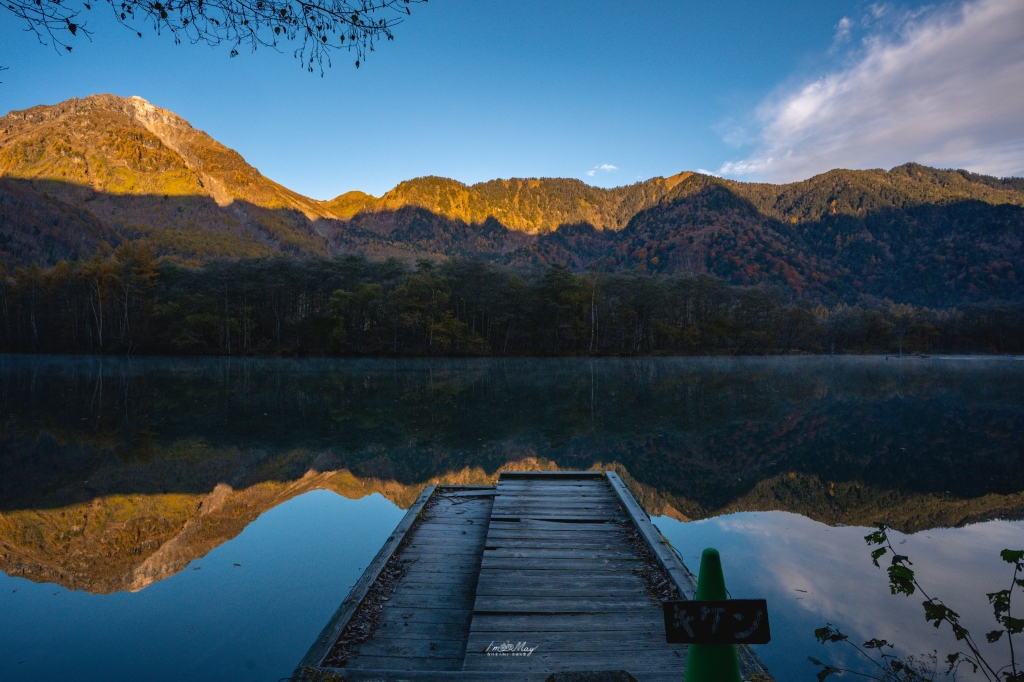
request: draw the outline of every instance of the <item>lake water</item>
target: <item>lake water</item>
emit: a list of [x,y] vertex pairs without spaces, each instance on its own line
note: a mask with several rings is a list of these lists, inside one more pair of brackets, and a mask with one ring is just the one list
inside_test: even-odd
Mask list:
[[[1024,548],[1024,365],[1010,358],[874,358],[443,360],[237,360],[0,356],[0,680],[276,680],[287,676],[424,485],[431,482],[492,483],[501,468],[616,469],[694,571],[704,546],[721,550],[731,596],[768,598],[774,641],[755,649],[779,680],[811,680],[816,670],[807,656],[858,666],[850,652],[815,643],[812,631],[830,621],[856,638],[880,637],[896,642],[900,653],[954,652],[953,637],[924,623],[919,597],[890,596],[884,572],[872,566],[864,536],[873,521],[887,521],[927,587],[960,613],[977,637],[995,627],[985,594],[1009,586],[1009,566],[997,558],[1001,548]],[[986,653],[1001,661],[1004,648],[984,645]]]

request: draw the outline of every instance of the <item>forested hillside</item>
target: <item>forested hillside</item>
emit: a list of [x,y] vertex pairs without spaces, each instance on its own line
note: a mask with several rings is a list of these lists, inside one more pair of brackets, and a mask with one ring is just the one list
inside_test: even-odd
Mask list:
[[563,264],[574,272],[654,274],[669,277],[711,275],[732,286],[775,286],[789,302],[881,306],[893,303],[946,308],[981,302],[1023,300],[1024,179],[1000,179],[909,164],[889,170],[832,171],[802,182],[780,185],[741,183],[687,172],[606,191],[572,179],[510,179],[470,185],[432,176],[403,182],[379,198],[353,191],[326,202],[305,198],[267,179],[236,154],[174,114],[139,99],[102,95],[8,114],[0,120],[0,259],[10,269],[110,258],[120,246],[145,247],[160,261],[194,268],[217,259],[363,255],[373,260],[395,258],[412,267],[418,261],[470,257],[516,269]]

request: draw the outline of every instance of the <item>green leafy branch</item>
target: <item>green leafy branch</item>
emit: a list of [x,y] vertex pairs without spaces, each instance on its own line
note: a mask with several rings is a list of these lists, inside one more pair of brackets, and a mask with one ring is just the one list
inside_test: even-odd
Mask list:
[[[918,581],[909,557],[898,553],[891,543],[888,526],[880,523],[875,531],[865,536],[865,541],[876,548],[870,553],[873,564],[881,569],[880,558],[891,555],[887,571],[891,593],[909,596],[919,593],[926,598],[922,604],[926,621],[938,629],[944,622],[949,625],[957,641],[962,643],[968,650],[946,655],[946,675],[955,674],[963,664],[969,665],[974,673],[980,672],[988,682],[1024,682],[1024,670],[1018,671],[1012,637],[1024,631],[1024,619],[1013,617],[1011,612],[1013,592],[1016,587],[1024,588],[1024,550],[1002,550],[1000,557],[1015,567],[1009,589],[986,594],[1000,627],[985,634],[988,643],[997,643],[1006,634],[1010,655],[1010,663],[997,669],[988,662],[968,629],[961,623],[959,614],[939,599],[928,594]],[[915,682],[935,679],[938,673],[935,655],[929,655],[926,660],[911,656],[904,659],[887,652],[894,646],[885,640],[872,639],[859,646],[850,641],[848,636],[830,623],[814,632],[816,639],[823,644],[845,642],[875,665],[872,674],[837,667],[809,657],[810,662],[821,668],[817,675],[819,682],[834,674],[850,672],[858,676],[890,682]],[[877,652],[877,657],[868,654],[872,650]]]
[[[873,638],[859,646],[849,640],[849,636],[843,633],[829,622],[826,626],[815,630],[815,638],[821,643],[845,643],[873,664],[872,673],[866,673],[851,669],[843,668],[824,663],[813,657],[807,657],[810,662],[822,668],[817,674],[817,679],[822,682],[831,675],[849,672],[855,675],[884,682],[919,682],[935,680],[937,672],[937,657],[931,654],[922,659],[911,656],[905,660],[886,651],[892,649],[894,645],[885,640]],[[877,659],[865,650],[876,650],[878,654]]]

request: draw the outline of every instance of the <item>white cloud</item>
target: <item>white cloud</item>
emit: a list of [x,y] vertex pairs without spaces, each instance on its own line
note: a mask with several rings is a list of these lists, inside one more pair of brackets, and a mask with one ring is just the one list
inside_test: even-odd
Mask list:
[[[722,553],[726,580],[734,598],[767,598],[774,623],[782,624],[773,657],[779,670],[788,666],[794,679],[808,652],[843,664],[843,651],[821,648],[810,635],[814,629],[830,621],[861,642],[871,637],[881,637],[896,643],[896,653],[918,655],[936,649],[942,654],[959,649],[948,626],[936,630],[922,618],[921,599],[891,595],[885,570],[873,567],[863,538],[869,527],[831,527],[791,512],[743,512],[685,524],[662,516],[651,520],[680,552],[692,571],[699,565],[700,548],[714,546]],[[960,614],[962,623],[975,633],[991,630],[992,610],[982,595],[1009,576],[998,556],[999,548],[1017,546],[1024,525],[1020,522],[991,521],[959,528],[933,529],[908,536],[893,531],[891,536],[899,549],[911,557],[919,580]],[[984,655],[999,666],[1010,661],[1007,649],[982,643]]]
[[891,5],[875,3],[869,6],[868,10],[871,16],[869,17],[865,17],[865,21],[870,21],[871,17],[876,20],[880,19],[886,15],[889,14],[892,8]]
[[[721,174],[771,180],[796,180],[837,167],[857,168],[890,167],[912,160],[940,167],[956,167],[999,176],[1024,174],[1024,6],[1022,0],[975,0],[906,15],[893,31],[863,39],[863,50],[849,67],[823,77],[762,105],[757,115],[761,125],[754,153],[745,159],[724,164]],[[875,21],[891,11],[887,5],[872,5],[869,9]],[[841,20],[836,33],[851,30]]]
[[620,170],[616,166],[609,164],[601,164],[603,165],[596,166],[592,169],[586,172],[585,174],[590,177],[594,177],[598,171],[609,172]]
[[848,17],[843,17],[838,23],[836,27],[836,32],[834,36],[833,43],[834,46],[844,43],[849,42],[851,36],[852,22]]

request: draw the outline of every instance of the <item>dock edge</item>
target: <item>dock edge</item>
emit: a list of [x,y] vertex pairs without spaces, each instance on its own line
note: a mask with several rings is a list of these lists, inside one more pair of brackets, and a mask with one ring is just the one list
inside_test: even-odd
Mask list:
[[293,679],[298,679],[299,674],[306,668],[319,668],[334,644],[342,633],[384,567],[394,554],[436,490],[437,485],[428,485],[413,504],[350,591],[301,661],[293,675]]

